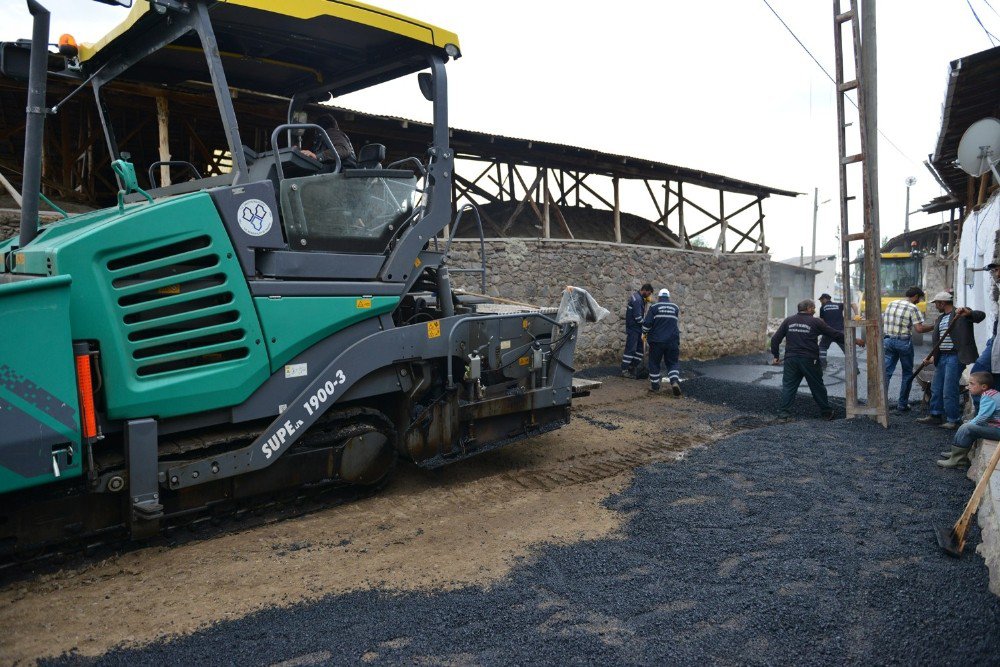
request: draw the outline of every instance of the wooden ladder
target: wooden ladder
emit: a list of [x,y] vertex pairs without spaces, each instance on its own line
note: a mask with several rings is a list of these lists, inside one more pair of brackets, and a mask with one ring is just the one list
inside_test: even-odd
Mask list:
[[[888,420],[881,311],[880,258],[877,173],[876,69],[875,13],[873,0],[862,0],[865,23],[865,40],[863,49],[858,0],[846,0],[850,7],[847,11],[841,11],[842,0],[833,0],[836,67],[841,233],[842,282],[844,287],[845,319],[845,393],[847,418],[869,415],[883,426],[888,426]],[[861,321],[851,318],[851,270],[850,242],[864,241],[862,268],[865,278],[865,312]],[[863,231],[851,232],[848,203],[856,198],[848,194],[847,167],[852,164],[859,164],[862,171]],[[845,116],[846,93],[856,89],[861,152],[847,155],[847,122]],[[854,340],[860,330],[864,331],[867,349],[868,404],[858,403],[857,375],[850,371],[857,367],[857,351]],[[850,30],[855,79],[844,81],[844,33],[847,29],[847,23]]]

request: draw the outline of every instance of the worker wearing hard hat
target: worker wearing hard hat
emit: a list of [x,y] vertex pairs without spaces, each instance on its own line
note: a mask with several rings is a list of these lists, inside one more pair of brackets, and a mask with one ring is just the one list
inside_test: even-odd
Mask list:
[[661,371],[665,369],[667,378],[675,396],[681,396],[679,365],[679,345],[680,341],[679,322],[679,307],[670,301],[670,291],[664,288],[659,290],[657,302],[650,306],[644,318],[642,332],[649,344],[649,367],[650,391],[659,391],[661,382]]

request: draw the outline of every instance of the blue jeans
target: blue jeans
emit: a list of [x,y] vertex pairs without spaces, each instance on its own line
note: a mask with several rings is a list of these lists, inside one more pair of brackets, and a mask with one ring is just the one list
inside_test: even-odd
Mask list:
[[893,374],[897,361],[901,364],[901,387],[896,409],[907,409],[913,381],[913,371],[914,351],[912,340],[908,339],[905,340],[887,337],[884,341],[885,382],[887,387]]
[[955,446],[966,449],[970,448],[978,439],[982,438],[992,440],[1000,440],[1000,428],[991,426],[977,425],[970,422],[963,425],[956,431],[954,441]]
[[944,415],[948,422],[957,423],[961,421],[959,401],[959,384],[961,375],[965,367],[959,360],[957,354],[939,354],[931,389],[930,414],[939,416]]
[[[970,372],[974,373],[983,371],[990,372],[992,371],[991,365],[992,348],[995,339],[991,337],[987,342],[982,353],[973,365]],[[978,409],[980,397],[979,395],[972,396],[974,406]],[[994,373],[994,379],[993,388],[996,388],[998,376]]]

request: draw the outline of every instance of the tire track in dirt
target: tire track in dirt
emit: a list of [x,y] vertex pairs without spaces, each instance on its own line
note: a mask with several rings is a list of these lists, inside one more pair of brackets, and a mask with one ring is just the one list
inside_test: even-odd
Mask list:
[[[627,486],[636,467],[682,457],[685,451],[747,427],[729,409],[692,400],[646,395],[645,384],[610,377],[599,391],[574,403],[574,418],[565,428],[434,471],[403,465],[396,479],[378,496],[277,522],[167,548],[151,546],[0,588],[0,662],[26,661],[75,649],[81,655],[97,655],[118,644],[142,644],[167,636],[182,634],[267,607],[281,607],[333,594],[372,589],[383,591],[442,590],[474,585],[489,587],[544,544],[566,544],[615,534],[625,516],[605,507],[603,500]],[[59,632],[51,632],[51,609],[60,609]],[[151,599],[158,600],[156,615],[146,613]]]

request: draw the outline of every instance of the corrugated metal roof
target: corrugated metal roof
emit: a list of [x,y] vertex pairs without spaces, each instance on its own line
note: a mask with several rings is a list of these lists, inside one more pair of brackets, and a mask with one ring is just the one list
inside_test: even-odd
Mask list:
[[957,148],[964,132],[976,121],[986,117],[1000,115],[1000,46],[961,58],[950,63],[949,78],[943,106],[941,127],[935,151],[930,161],[941,180],[958,201],[965,201],[969,176],[953,163],[957,158]]
[[[554,168],[633,179],[674,180],[722,190],[765,197],[775,195],[794,197],[803,194],[693,168],[675,165],[650,159],[605,152],[594,149],[531,139],[512,137],[486,132],[451,128],[451,144],[459,158],[466,156],[492,159],[530,166]],[[352,128],[356,127],[359,121],[375,124],[388,123],[425,133],[430,131],[430,124],[394,116],[369,114],[341,107],[331,107],[336,111],[352,114]]]

